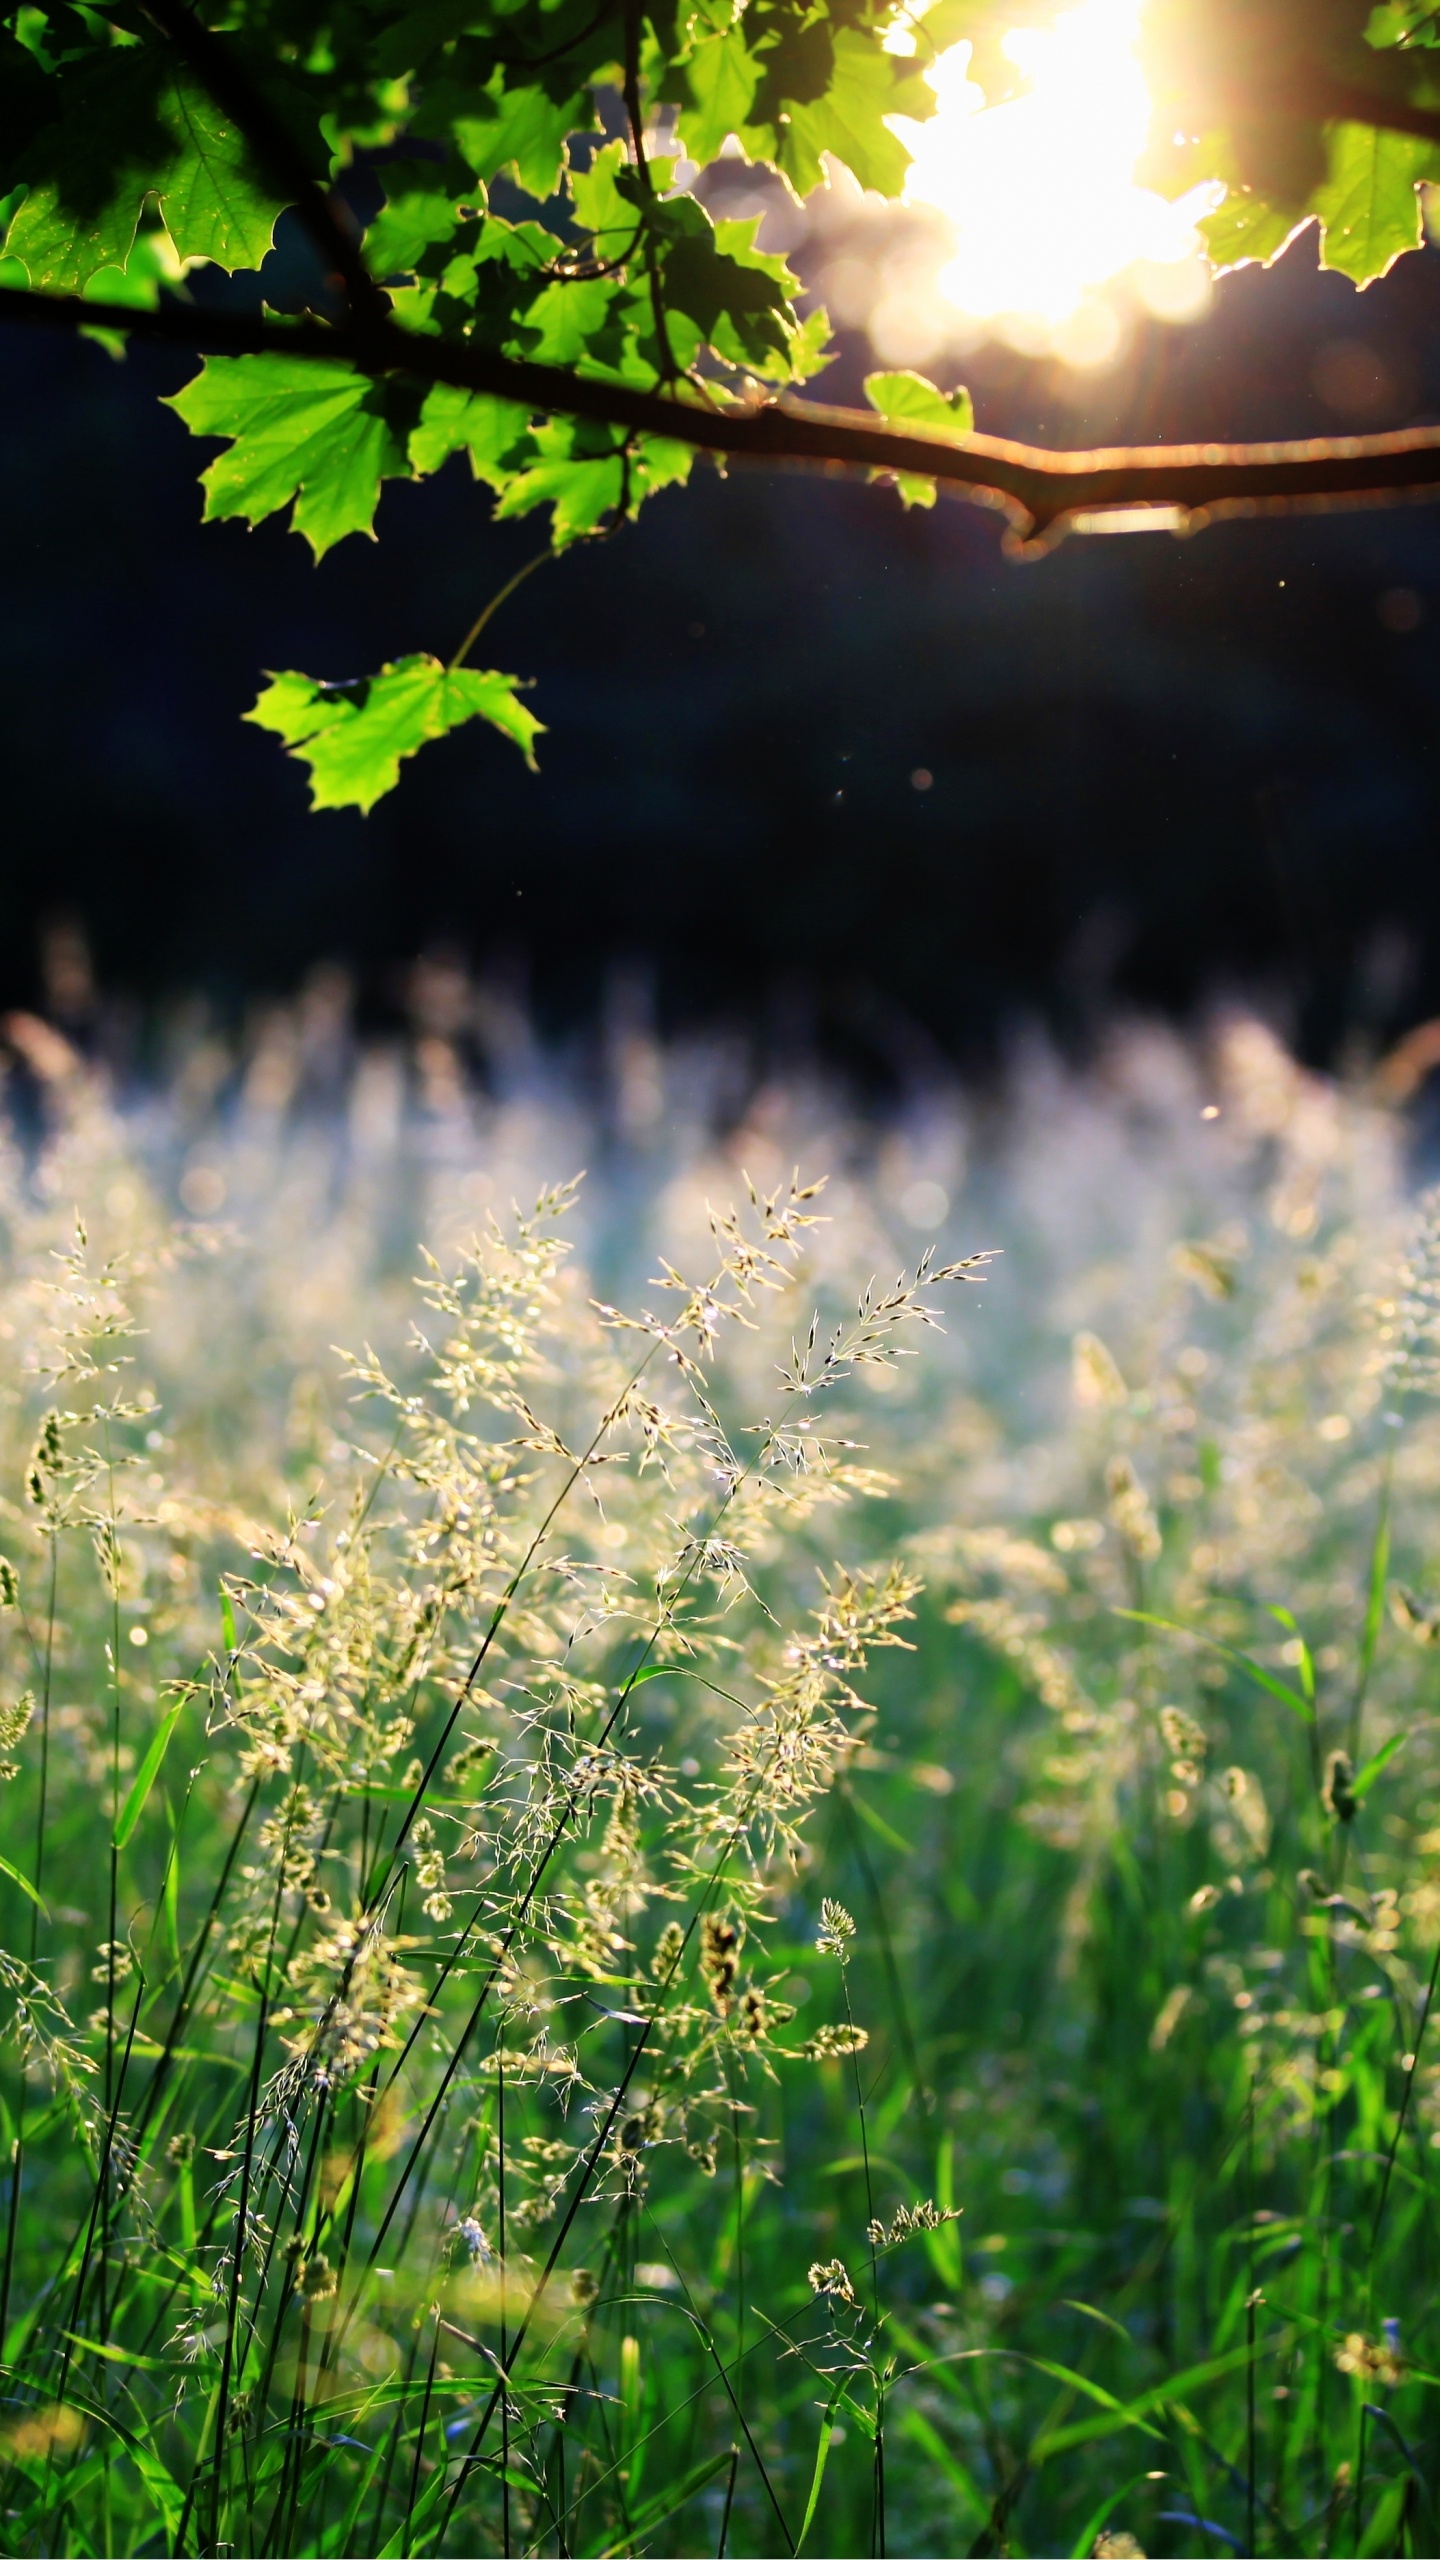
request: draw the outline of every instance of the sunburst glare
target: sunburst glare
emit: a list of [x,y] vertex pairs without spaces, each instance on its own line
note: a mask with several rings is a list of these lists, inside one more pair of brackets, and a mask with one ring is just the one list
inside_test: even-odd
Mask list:
[[905,128],[914,155],[906,198],[943,214],[954,229],[954,253],[937,278],[938,291],[954,309],[1030,353],[1053,352],[1076,364],[1102,364],[1118,350],[1124,324],[1107,287],[1126,276],[1142,304],[1166,320],[1199,318],[1208,300],[1209,281],[1195,224],[1221,191],[1205,186],[1172,203],[1135,181],[1147,137],[1151,105],[1136,47],[1141,0],[1085,0],[1046,29],[1016,29],[1002,47],[1027,84],[1017,99],[990,107],[970,75],[971,47],[962,43],[941,56],[928,76],[940,102],[933,120]]

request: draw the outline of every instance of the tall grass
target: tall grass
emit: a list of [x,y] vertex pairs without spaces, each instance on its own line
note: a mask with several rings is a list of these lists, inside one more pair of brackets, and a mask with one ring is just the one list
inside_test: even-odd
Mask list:
[[1033,1061],[986,1117],[942,1099],[868,1130],[823,1093],[761,1091],[722,1140],[694,1064],[629,1039],[600,1119],[534,1069],[481,1105],[440,1032],[401,1071],[372,1056],[309,1110],[282,1024],[243,1079],[193,1047],[164,1098],[122,1111],[64,1046],[26,1031],[45,1124],[0,1167],[0,1660],[4,2548],[17,2553],[1419,2552],[1437,2549],[1440,2055],[1425,2031],[1439,1963],[1440,1212],[1408,1201],[1392,1118],[1299,1072],[1258,1026],[1234,1023],[1204,1052],[1133,1034],[1086,1080]]

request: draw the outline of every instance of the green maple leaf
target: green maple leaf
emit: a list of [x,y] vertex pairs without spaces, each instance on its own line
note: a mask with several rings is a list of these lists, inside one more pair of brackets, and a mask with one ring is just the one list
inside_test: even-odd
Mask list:
[[257,176],[241,134],[208,97],[183,80],[173,82],[166,103],[166,120],[178,143],[175,158],[156,190],[160,212],[180,258],[203,258],[229,269],[259,267],[271,246],[276,218],[284,201]]
[[717,156],[730,133],[740,133],[750,119],[762,68],[748,48],[741,25],[697,42],[684,66],[681,134],[687,151],[702,165]]
[[240,516],[255,524],[294,500],[293,529],[309,538],[317,558],[349,532],[371,532],[382,477],[411,476],[394,390],[339,362],[259,355],[208,358],[201,371],[170,403],[194,434],[231,438],[230,447],[203,472],[206,521]]
[[664,252],[663,277],[665,306],[690,317],[707,343],[732,362],[767,371],[778,357],[781,374],[788,374],[787,350],[790,331],[790,302],[799,285],[782,258],[758,251],[753,244],[760,218],[732,220],[716,227],[695,199],[685,196],[663,206],[661,217],[673,234]]
[[862,186],[891,198],[901,193],[911,156],[885,119],[900,113],[922,120],[935,112],[935,96],[912,62],[885,53],[874,37],[843,25],[833,34],[821,23],[803,35],[821,37],[833,53],[828,76],[817,90],[808,79],[800,96],[785,93],[785,72],[767,67],[767,89],[785,98],[774,125],[742,137],[753,156],[770,158],[802,199],[821,183],[824,175],[822,154],[829,153],[848,168]]
[[180,257],[208,259],[227,268],[258,267],[271,245],[275,220],[284,202],[258,173],[237,128],[186,74],[173,72],[152,53],[139,48],[106,54],[54,81],[59,115],[34,135],[16,167],[28,190],[5,236],[5,252],[23,262],[33,286],[77,292],[104,266],[125,267],[147,197],[156,202]]
[[685,368],[707,343],[731,363],[790,379],[789,345],[796,330],[791,306],[800,286],[782,258],[761,252],[753,245],[758,219],[716,223],[689,193],[650,197],[618,141],[596,155],[589,170],[572,176],[571,192],[577,218],[592,235],[592,255],[617,270],[609,274],[554,282],[537,295],[524,321],[535,334],[526,347],[538,360],[652,382],[661,370],[650,287],[641,265],[641,246],[648,239],[659,266],[669,358]]
[[1423,233],[1418,184],[1440,175],[1440,148],[1416,137],[1357,123],[1339,123],[1328,129],[1328,175],[1310,199],[1307,210],[1319,215],[1323,228],[1321,264],[1345,274],[1362,286],[1384,275],[1403,253],[1420,247]]
[[[556,551],[595,532],[625,503],[628,493],[624,460],[620,454],[574,459],[544,459],[515,477],[497,504],[496,515],[503,518],[520,517],[547,503],[553,508],[551,542]],[[545,430],[536,439],[544,448]]]
[[647,435],[632,439],[628,452],[620,431],[587,420],[554,418],[533,429],[534,464],[513,476],[494,510],[497,518],[520,517],[547,503],[552,509],[552,545],[557,551],[601,528],[618,510],[633,512],[642,499],[663,486],[686,481],[695,460],[694,449],[679,442]]
[[408,453],[412,468],[423,475],[436,471],[452,453],[463,452],[469,456],[474,477],[498,491],[533,452],[529,436],[529,412],[520,404],[438,383],[428,389],[419,419],[409,438]]
[[622,184],[622,178],[632,173],[626,145],[618,139],[595,153],[587,170],[570,173],[569,190],[578,223],[594,236],[597,254],[607,259],[623,258],[640,233],[642,217],[637,195]]
[[[447,119],[450,132],[477,181],[488,182],[502,172],[513,173],[521,187],[542,202],[555,193],[565,166],[567,138],[572,134],[593,129],[595,118],[590,90],[574,85],[573,74],[562,65],[543,80],[524,86],[507,85],[506,72],[498,68],[483,89],[466,89],[462,106]],[[430,130],[434,111],[428,96],[423,123]]]
[[1380,4],[1372,8],[1365,32],[1367,43],[1378,48],[1399,46],[1433,48],[1440,43],[1440,19],[1435,0],[1380,0]]
[[1278,209],[1252,190],[1232,188],[1214,213],[1203,218],[1197,226],[1204,241],[1207,256],[1215,272],[1226,272],[1249,263],[1274,264],[1307,222],[1310,216]]
[[[973,404],[968,390],[961,388],[947,395],[912,369],[873,373],[865,379],[864,388],[871,405],[890,422],[907,430],[951,443],[963,442],[974,430]],[[937,485],[929,475],[902,472],[894,475],[896,489],[906,507],[934,505]]]
[[863,390],[874,409],[889,421],[916,432],[931,434],[947,442],[962,442],[975,431],[973,405],[969,391],[962,388],[946,395],[913,369],[874,373],[866,377]]
[[834,351],[831,345],[832,326],[828,311],[821,305],[816,305],[802,322],[797,325],[789,342],[789,362],[792,381],[803,382],[812,379],[834,361]]
[[460,269],[471,270],[464,293],[477,343],[520,351],[517,333],[537,295],[544,290],[547,270],[555,249],[554,236],[533,222],[512,226],[491,215],[483,222],[469,257],[450,260],[446,276],[446,290],[460,291]]
[[416,271],[429,250],[455,239],[460,223],[456,198],[463,191],[452,183],[452,172],[419,162],[392,162],[384,167],[387,201],[365,234],[365,255],[373,274],[380,278]]
[[524,316],[526,351],[538,361],[574,369],[617,371],[622,366],[625,352],[625,325],[632,294],[624,277],[599,277],[553,283],[536,296]]
[[426,744],[475,718],[483,719],[514,742],[534,770],[533,742],[544,726],[518,699],[521,680],[495,670],[449,669],[430,655],[416,654],[384,666],[377,676],[346,685],[326,685],[293,670],[273,675],[246,719],[279,735],[288,751],[310,765],[313,808],[357,807],[364,813],[396,785],[401,762]]
[[[1327,173],[1299,208],[1274,202],[1259,190],[1232,186],[1221,206],[1199,224],[1211,262],[1219,272],[1253,261],[1272,266],[1310,221],[1321,225],[1320,263],[1362,287],[1386,274],[1400,256],[1420,246],[1424,237],[1419,185],[1440,175],[1440,148],[1422,139],[1354,121],[1329,125],[1324,136]],[[1218,175],[1233,176],[1228,154],[1220,151]]]

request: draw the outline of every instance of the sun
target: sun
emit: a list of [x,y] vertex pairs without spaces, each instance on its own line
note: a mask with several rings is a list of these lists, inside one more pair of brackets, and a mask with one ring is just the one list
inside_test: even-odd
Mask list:
[[1024,95],[992,107],[969,76],[971,46],[962,43],[940,57],[928,75],[939,101],[934,119],[904,128],[913,157],[906,200],[939,211],[953,228],[954,253],[937,278],[938,291],[954,311],[1030,353],[1056,352],[1073,363],[1102,363],[1117,350],[1123,326],[1112,288],[1122,276],[1156,316],[1179,321],[1199,317],[1208,302],[1209,281],[1195,224],[1220,190],[1201,188],[1172,203],[1136,182],[1135,171],[1147,141],[1151,107],[1137,50],[1141,0],[1084,0],[1045,29],[1016,29],[1003,48],[1027,82]]

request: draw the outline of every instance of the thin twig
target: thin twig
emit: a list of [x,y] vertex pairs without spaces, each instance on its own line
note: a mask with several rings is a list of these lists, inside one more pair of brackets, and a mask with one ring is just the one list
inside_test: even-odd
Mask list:
[[681,375],[670,342],[664,299],[659,246],[653,214],[656,201],[653,177],[645,146],[640,80],[641,0],[626,0],[623,92],[635,163],[644,199],[641,232],[643,262],[646,271],[662,376],[670,384]]

